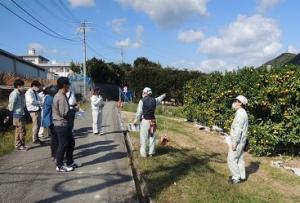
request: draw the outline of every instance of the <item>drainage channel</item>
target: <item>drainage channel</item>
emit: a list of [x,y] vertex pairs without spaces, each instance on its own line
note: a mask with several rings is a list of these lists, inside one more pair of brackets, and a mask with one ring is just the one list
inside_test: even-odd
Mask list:
[[130,161],[130,165],[132,170],[133,178],[135,183],[138,199],[140,203],[152,203],[153,201],[151,200],[149,192],[145,181],[138,170],[135,163],[133,155],[133,147],[131,142],[130,135],[126,127],[124,127],[121,117],[121,113],[119,110],[118,115],[119,121],[121,129],[123,132],[125,144],[127,149],[128,155]]

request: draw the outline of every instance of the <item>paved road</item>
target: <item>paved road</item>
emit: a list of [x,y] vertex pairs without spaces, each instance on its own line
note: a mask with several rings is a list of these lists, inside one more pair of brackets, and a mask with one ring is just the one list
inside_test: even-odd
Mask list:
[[24,152],[13,152],[1,158],[0,159],[0,202],[99,202],[136,202],[135,187],[127,154],[123,135],[120,130],[120,123],[117,110],[114,103],[106,103],[104,110],[104,115],[103,124],[106,134],[102,136],[96,136],[92,134],[91,123],[92,123],[91,112],[87,110],[85,119],[77,119],[75,123],[75,129],[76,147],[74,154],[76,162],[81,163],[83,166],[70,173],[59,173],[55,172],[55,166],[50,157],[50,150],[49,146],[43,146],[33,145],[31,150]]

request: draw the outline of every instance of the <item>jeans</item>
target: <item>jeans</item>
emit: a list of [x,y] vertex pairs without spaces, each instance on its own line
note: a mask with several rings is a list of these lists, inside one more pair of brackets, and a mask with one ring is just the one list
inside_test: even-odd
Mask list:
[[74,137],[72,133],[72,130],[70,126],[55,126],[55,128],[58,138],[58,148],[56,154],[56,159],[57,165],[60,169],[61,166],[63,166],[64,155],[66,154],[67,165],[69,165],[73,164],[74,160],[73,159],[73,154],[75,143]]

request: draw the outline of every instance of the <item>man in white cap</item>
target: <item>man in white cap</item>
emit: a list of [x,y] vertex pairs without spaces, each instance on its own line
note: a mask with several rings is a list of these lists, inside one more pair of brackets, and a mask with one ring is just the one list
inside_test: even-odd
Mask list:
[[[140,101],[138,105],[136,116],[136,118],[133,124],[137,124],[140,120],[141,122],[140,137],[140,153],[141,157],[147,157],[147,155],[152,156],[155,154],[155,149],[156,137],[155,133],[156,129],[156,123],[155,114],[156,106],[161,103],[166,96],[166,94],[164,94],[156,98],[152,98],[152,91],[150,88],[146,87],[143,91],[142,96],[143,97]],[[148,154],[146,151],[147,146],[149,149]]]
[[228,166],[232,175],[229,179],[229,183],[233,184],[237,184],[241,182],[246,180],[245,166],[244,157],[244,149],[247,141],[248,121],[248,116],[245,107],[248,103],[248,99],[244,96],[240,95],[236,97],[232,105],[232,109],[236,111],[234,120],[231,126],[230,136],[231,142],[229,145],[228,156],[227,158]]

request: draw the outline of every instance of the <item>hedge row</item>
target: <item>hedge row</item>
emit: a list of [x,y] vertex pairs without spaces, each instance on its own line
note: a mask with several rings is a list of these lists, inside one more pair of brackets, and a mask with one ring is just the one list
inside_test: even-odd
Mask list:
[[213,73],[188,82],[185,87],[185,100],[184,113],[188,120],[196,120],[209,126],[216,125],[222,127],[228,132],[235,112],[231,109],[231,103],[236,96],[241,94],[246,96],[249,100],[248,110],[250,126],[249,129],[250,151],[258,155],[270,155],[280,153],[298,154],[300,150],[300,67],[292,66],[286,66],[284,67],[279,67],[268,70],[264,67],[258,69],[250,68],[244,68],[235,72],[228,72],[224,74],[218,73]]

